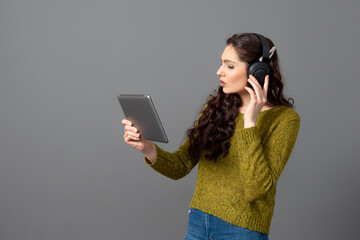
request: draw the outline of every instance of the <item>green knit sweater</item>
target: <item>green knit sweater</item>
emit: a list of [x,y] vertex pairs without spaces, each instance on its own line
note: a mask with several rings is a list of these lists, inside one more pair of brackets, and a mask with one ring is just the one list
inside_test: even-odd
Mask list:
[[157,156],[153,165],[146,157],[144,162],[158,172],[172,179],[176,180],[186,176],[199,162],[197,180],[195,190],[190,206],[215,216],[234,225],[269,234],[275,203],[276,184],[289,158],[296,141],[301,119],[295,110],[285,106],[280,106],[260,112],[256,121],[256,126],[244,129],[244,113],[239,113],[236,119],[235,131],[230,141],[230,146],[228,155],[224,157],[220,156],[216,162],[210,161],[203,157],[196,159],[191,158],[188,152],[189,138],[182,144],[177,151],[170,153],[165,151],[156,144]]

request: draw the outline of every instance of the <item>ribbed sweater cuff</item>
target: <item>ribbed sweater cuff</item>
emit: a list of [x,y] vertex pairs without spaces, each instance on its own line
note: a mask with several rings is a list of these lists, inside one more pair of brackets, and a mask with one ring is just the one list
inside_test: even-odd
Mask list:
[[161,165],[161,160],[163,159],[159,156],[161,155],[163,151],[158,145],[154,144],[156,148],[156,158],[154,162],[155,163],[151,163],[145,156],[144,159],[145,163],[149,166],[154,168],[155,167],[157,166],[155,165]]
[[156,157],[154,163],[151,163],[145,156],[144,160],[146,164],[156,171],[166,176],[168,171],[169,163],[169,161],[167,160],[169,157],[169,153],[160,148],[159,146],[155,144],[156,148]]
[[238,129],[236,130],[237,134],[239,134],[241,140],[245,142],[252,142],[258,139],[259,137],[257,131],[257,126],[254,126],[254,127]]

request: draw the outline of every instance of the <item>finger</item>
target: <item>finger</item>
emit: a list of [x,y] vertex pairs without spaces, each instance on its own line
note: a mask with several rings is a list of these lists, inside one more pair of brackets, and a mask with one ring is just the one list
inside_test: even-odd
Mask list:
[[255,84],[259,87],[261,88],[261,86],[256,78],[252,75],[249,76],[249,77],[254,83]]
[[128,134],[125,134],[124,137],[125,142],[130,143],[132,141],[139,141],[140,139],[140,137],[133,136]]
[[124,127],[125,131],[133,132],[134,133],[138,133],[139,132],[137,128],[127,125]]
[[266,75],[264,84],[263,93],[265,94],[263,94],[267,100],[267,95],[269,83],[269,75]]
[[128,140],[129,138],[129,141],[138,141],[141,139],[139,137],[129,136]]
[[251,88],[247,87],[244,88],[250,93],[250,95],[251,99],[255,99],[256,97],[254,92]]
[[125,142],[131,146],[135,148],[138,146],[139,141],[137,141],[130,139],[126,138]]
[[125,131],[125,135],[127,136],[139,138],[141,137],[139,133],[137,133],[130,131]]
[[260,92],[261,87],[260,84],[256,83],[255,82],[256,78],[255,80],[251,78],[248,79],[251,81],[248,81],[252,84],[254,91],[255,89],[255,96],[256,94],[255,99],[258,101],[256,102],[261,102],[262,96],[263,95],[261,91]]
[[255,80],[249,77],[248,81],[252,87],[252,88],[254,91],[255,94],[257,92],[256,89],[259,89],[259,85],[256,80],[255,78]]
[[124,125],[128,125],[132,126],[132,122],[128,121],[130,120],[124,119],[122,121],[123,126]]

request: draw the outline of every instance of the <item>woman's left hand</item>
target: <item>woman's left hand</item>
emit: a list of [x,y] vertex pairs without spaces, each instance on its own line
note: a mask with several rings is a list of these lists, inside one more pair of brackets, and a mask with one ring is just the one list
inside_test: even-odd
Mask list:
[[256,120],[258,115],[267,102],[267,94],[269,82],[269,75],[266,75],[264,83],[264,87],[263,89],[257,80],[253,75],[250,75],[248,81],[251,85],[252,85],[253,89],[246,87],[245,88],[250,94],[251,99],[249,104],[244,115],[244,120],[245,128],[252,127],[256,125]]

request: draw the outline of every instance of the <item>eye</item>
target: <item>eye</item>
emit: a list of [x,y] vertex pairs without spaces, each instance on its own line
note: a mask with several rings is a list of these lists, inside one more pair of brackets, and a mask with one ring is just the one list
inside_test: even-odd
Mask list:
[[233,69],[235,67],[230,65],[229,64],[228,68]]

